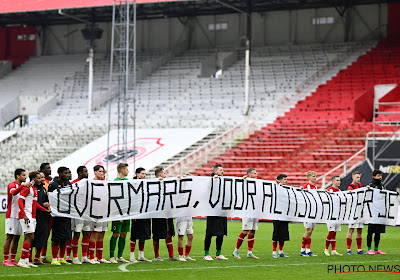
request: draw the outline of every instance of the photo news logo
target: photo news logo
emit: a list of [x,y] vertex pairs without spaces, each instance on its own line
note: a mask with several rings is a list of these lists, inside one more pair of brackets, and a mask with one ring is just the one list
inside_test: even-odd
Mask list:
[[366,265],[354,264],[350,264],[346,265],[327,265],[327,272],[330,274],[356,273],[399,273],[400,275],[400,265],[398,264],[394,265],[392,264],[383,265],[379,264],[375,265],[376,264],[372,265],[364,264]]

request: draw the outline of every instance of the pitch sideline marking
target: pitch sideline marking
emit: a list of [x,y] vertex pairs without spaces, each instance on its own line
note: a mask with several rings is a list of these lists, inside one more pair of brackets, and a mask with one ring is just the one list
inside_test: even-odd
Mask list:
[[[181,270],[193,270],[216,269],[220,269],[243,268],[268,267],[276,267],[282,265],[276,264],[270,264],[248,265],[225,266],[201,267],[196,267],[198,268],[191,267],[161,268],[149,269],[127,270],[126,266],[134,263],[127,263],[119,266],[118,268],[122,266],[126,270],[101,271],[70,271],[54,273],[55,272],[43,273],[30,273],[6,275],[0,275],[0,278],[9,277],[32,276],[50,275],[81,274],[102,274],[107,273],[107,274],[111,273],[144,272],[160,271]],[[319,265],[330,264],[332,263],[325,262],[321,263],[306,263],[286,264],[284,265],[290,266]],[[389,262],[396,262],[400,261],[400,260],[384,260],[382,261],[370,261],[370,263]],[[335,263],[338,264],[348,264],[348,262],[343,262],[341,263]]]

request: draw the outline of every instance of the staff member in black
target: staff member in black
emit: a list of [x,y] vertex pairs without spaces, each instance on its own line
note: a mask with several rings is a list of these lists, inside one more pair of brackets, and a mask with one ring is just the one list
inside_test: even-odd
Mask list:
[[[151,219],[133,219],[131,226],[130,249],[130,261],[133,262],[141,261],[146,262],[152,262],[144,257],[144,253],[145,241],[151,239]],[[141,179],[146,179],[146,171],[143,167],[138,167],[135,172],[134,180]],[[139,255],[137,261],[135,257],[136,240],[139,240]]]
[[[369,224],[368,226],[367,243],[368,250],[367,254],[387,254],[383,252],[378,249],[381,235],[381,233],[385,233],[385,225],[381,224]],[[373,177],[371,182],[368,187],[377,188],[375,189],[385,190],[385,188],[382,184],[382,178],[383,172],[379,170],[374,170],[373,173]],[[375,234],[374,240],[375,246],[373,251],[372,249],[372,240],[373,234]]]
[[[34,236],[34,239],[32,243],[32,248],[36,248],[36,254],[34,257],[34,265],[44,265],[40,258],[42,247],[47,247],[49,226],[49,222],[50,213],[43,211],[36,211],[36,220],[37,224]],[[50,206],[47,192],[44,186],[45,180],[45,176],[43,172],[40,172],[41,185],[37,186],[36,187],[38,195],[37,199],[37,203],[46,209]]]
[[[227,236],[227,217],[213,216],[207,216],[206,236],[204,242],[204,260],[209,260],[209,261],[213,260],[209,253],[211,242],[212,237],[216,235],[216,254],[215,259],[226,260],[228,259],[221,254],[222,247],[224,235]],[[223,175],[224,172],[221,164],[216,164],[213,169],[213,173],[211,173],[211,177],[217,178]]]

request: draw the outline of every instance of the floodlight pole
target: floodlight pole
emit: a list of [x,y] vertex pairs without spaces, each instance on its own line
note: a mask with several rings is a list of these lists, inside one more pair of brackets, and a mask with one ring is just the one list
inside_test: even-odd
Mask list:
[[92,111],[93,93],[93,60],[94,56],[93,47],[91,46],[90,48],[88,60],[89,66],[88,88],[88,113],[89,115]]

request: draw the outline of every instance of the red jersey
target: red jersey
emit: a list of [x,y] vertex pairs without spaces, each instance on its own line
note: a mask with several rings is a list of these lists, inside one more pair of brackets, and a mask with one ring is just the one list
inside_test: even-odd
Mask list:
[[17,194],[21,191],[22,187],[21,185],[18,185],[16,181],[14,181],[8,185],[7,192],[7,205],[6,218],[18,218],[18,208],[19,210],[18,203],[18,198]]
[[305,189],[309,190],[313,189],[317,189],[316,186],[309,183],[307,183],[303,185],[302,188]]
[[33,184],[32,187],[28,187],[24,186],[21,191],[18,199],[19,211],[18,218],[22,220],[25,214],[30,218],[35,219],[36,217],[36,210],[37,208],[41,210],[42,211],[46,211],[46,209],[37,203],[37,199],[38,195],[36,187]]
[[360,181],[357,185],[353,185],[353,183],[350,184],[350,186],[348,186],[347,190],[354,190],[360,188],[362,188],[363,187]]
[[336,188],[332,186],[327,189],[325,190],[328,192],[338,192],[341,190],[338,188]]

